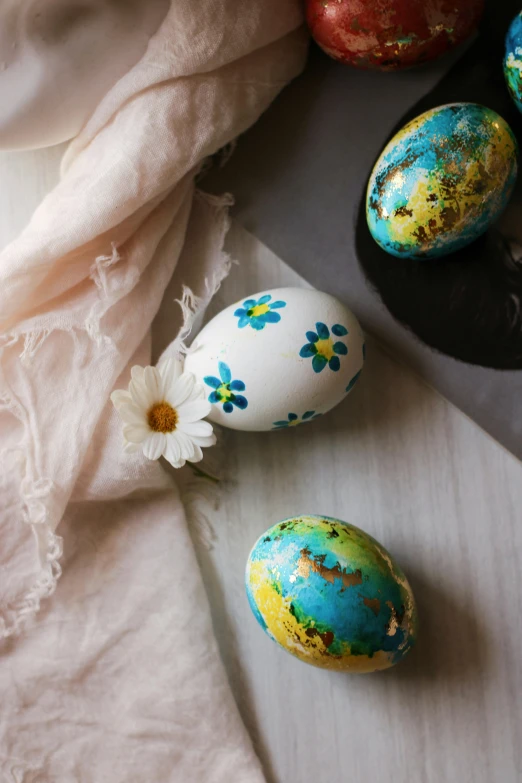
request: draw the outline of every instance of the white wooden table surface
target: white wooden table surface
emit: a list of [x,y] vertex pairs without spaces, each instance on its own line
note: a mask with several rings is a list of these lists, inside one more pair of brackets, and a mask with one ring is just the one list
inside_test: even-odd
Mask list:
[[[370,340],[366,371],[353,393],[332,413],[306,427],[265,434],[228,433],[226,444],[231,481],[212,520],[217,537],[213,550],[197,547],[212,606],[216,631],[235,695],[271,783],[389,783],[517,783],[522,780],[522,465],[457,410],[384,353]],[[252,617],[244,594],[243,575],[247,552],[263,530],[278,520],[302,512],[315,512],[355,523],[379,539],[400,561],[416,593],[422,626],[418,646],[407,660],[390,672],[360,676],[323,672],[292,659],[265,636]],[[56,178],[61,148],[46,151],[0,155],[0,248],[15,236]],[[287,266],[240,227],[233,226],[227,248],[242,263],[220,290],[214,306],[215,311],[246,295],[271,286],[306,284]]]

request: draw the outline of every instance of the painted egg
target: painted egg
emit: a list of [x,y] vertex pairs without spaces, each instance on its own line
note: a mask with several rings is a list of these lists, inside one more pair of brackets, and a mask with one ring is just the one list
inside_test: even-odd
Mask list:
[[387,252],[397,257],[414,258],[433,258],[447,255],[467,245],[484,233],[506,207],[516,181],[517,171],[517,142],[509,126],[496,112],[478,104],[458,103],[435,108],[415,118],[393,137],[380,156],[370,177],[367,193],[367,222],[373,238]]
[[373,538],[355,526],[328,517],[300,516],[275,524],[260,537],[249,555],[246,571],[247,596],[254,615],[267,634],[283,648],[303,661],[323,668],[363,673],[389,668],[399,662],[415,643],[417,629],[417,614],[413,594],[404,574],[388,552]]
[[186,357],[185,370],[193,373],[206,390],[212,406],[209,420],[232,429],[258,431],[291,427],[311,421],[337,405],[354,386],[362,370],[365,352],[363,333],[355,316],[335,298],[312,289],[283,288],[263,292],[247,297],[218,314],[199,333]]
[[335,59],[353,66],[364,69],[396,70],[413,66],[435,59],[470,36],[476,28],[484,10],[484,0],[378,0],[307,0],[306,14],[309,27],[314,38],[324,51]]
[[522,12],[515,18],[511,24],[506,37],[506,46],[504,62],[504,71],[508,87],[511,95],[518,109],[522,112]]

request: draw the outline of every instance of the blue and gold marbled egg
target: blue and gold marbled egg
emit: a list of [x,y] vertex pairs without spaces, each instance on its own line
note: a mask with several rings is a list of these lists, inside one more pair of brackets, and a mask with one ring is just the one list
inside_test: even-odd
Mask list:
[[506,45],[504,63],[504,73],[510,93],[518,109],[522,112],[522,11],[514,19],[511,24],[506,37]]
[[388,668],[399,662],[415,643],[417,629],[417,614],[413,594],[404,574],[386,550],[373,538],[358,528],[335,519],[310,515],[288,519],[273,526],[257,542],[249,555],[246,572],[246,586],[249,602],[256,619],[269,636],[287,651],[303,661],[323,668],[358,673],[364,673]]
[[506,207],[514,186],[517,174],[517,142],[509,126],[496,112],[477,104],[460,103],[447,105],[426,112],[413,120],[394,136],[380,156],[370,177],[367,193],[367,222],[373,238],[387,252],[397,257],[425,259],[444,256],[467,245],[484,233]]

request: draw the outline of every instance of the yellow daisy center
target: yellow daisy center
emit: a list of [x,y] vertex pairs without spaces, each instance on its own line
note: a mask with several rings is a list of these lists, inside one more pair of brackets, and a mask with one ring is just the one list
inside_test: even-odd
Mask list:
[[331,338],[325,339],[320,339],[315,342],[315,347],[318,354],[322,356],[329,361],[335,354],[333,347],[333,342]]
[[164,401],[155,404],[150,408],[147,414],[147,418],[150,429],[155,432],[166,433],[173,432],[176,428],[178,420],[178,415],[175,409],[168,403]]
[[232,398],[233,394],[230,390],[227,384],[223,384],[216,390],[222,400],[228,401]]
[[288,427],[294,427],[299,425],[301,423],[300,419],[296,419],[289,421]]
[[270,308],[268,304],[263,304],[259,305],[256,305],[248,311],[251,317],[257,317],[265,314],[269,312]]

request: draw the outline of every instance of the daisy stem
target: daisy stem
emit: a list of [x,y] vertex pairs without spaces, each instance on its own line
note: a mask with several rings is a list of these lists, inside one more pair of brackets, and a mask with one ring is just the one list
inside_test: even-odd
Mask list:
[[193,463],[189,463],[194,474],[200,478],[204,478],[213,482],[214,483],[219,484],[221,481],[221,479],[213,475],[208,473],[197,466]]

